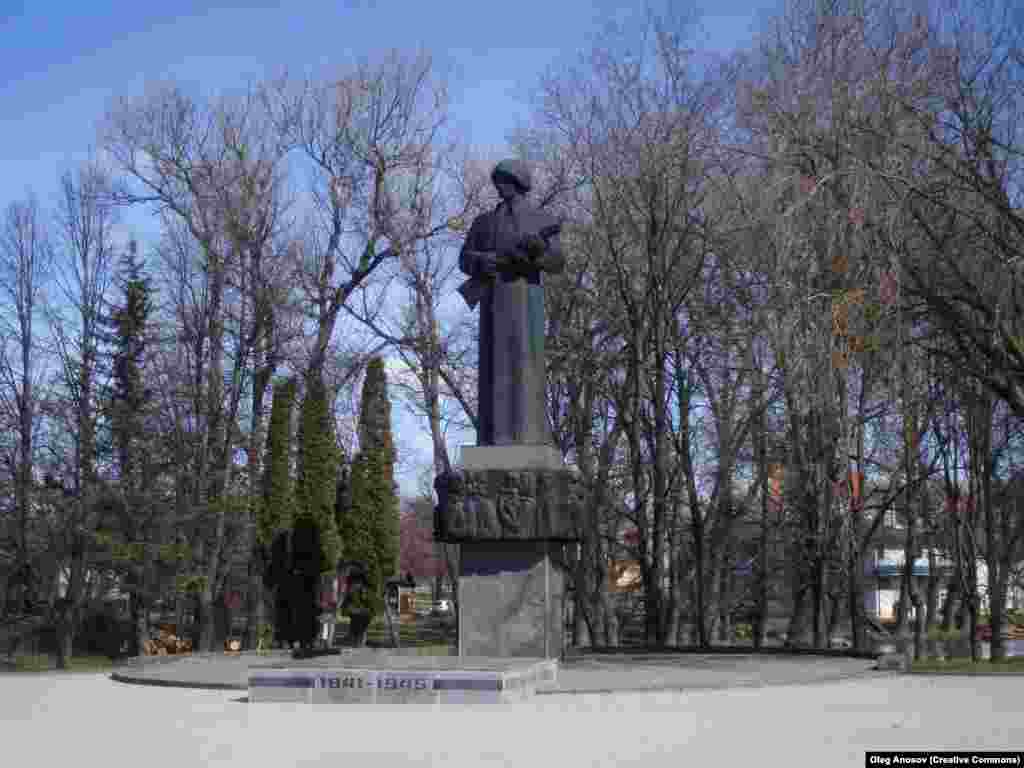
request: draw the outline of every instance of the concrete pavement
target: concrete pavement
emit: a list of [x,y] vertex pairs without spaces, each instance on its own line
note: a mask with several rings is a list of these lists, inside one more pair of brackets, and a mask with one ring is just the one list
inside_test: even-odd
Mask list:
[[[726,654],[721,653],[623,654],[586,654],[568,658],[560,664],[556,682],[540,686],[537,694],[611,693],[656,690],[692,690],[823,682],[867,675],[876,676],[874,659],[847,658],[839,656]],[[157,685],[247,691],[249,664],[286,663],[290,656],[283,650],[260,656],[248,653],[235,656],[221,654],[154,657],[144,657],[119,666],[114,672],[118,681]],[[385,669],[391,664],[390,659],[406,655],[415,656],[413,651],[404,652],[345,649],[340,656],[323,657],[320,661],[331,666],[355,660]]]
[[6,764],[65,765],[101,764],[107,767],[179,768],[198,765],[282,768],[286,766],[496,766],[653,766],[766,764],[820,766],[863,766],[865,749],[1024,749],[1024,682],[1020,677],[946,678],[879,674],[817,684],[659,692],[539,696],[525,704],[433,710],[413,706],[367,709],[352,706],[239,704],[242,692],[161,688],[118,684],[103,674],[0,675],[0,739]]

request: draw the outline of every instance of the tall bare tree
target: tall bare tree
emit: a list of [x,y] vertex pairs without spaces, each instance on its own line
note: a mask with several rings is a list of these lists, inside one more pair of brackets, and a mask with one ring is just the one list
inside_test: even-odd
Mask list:
[[396,264],[399,255],[415,247],[414,242],[446,230],[446,223],[429,220],[434,145],[445,116],[446,95],[443,86],[435,81],[428,56],[408,57],[394,52],[377,66],[363,65],[331,82],[308,80],[298,83],[285,79],[266,91],[265,101],[279,131],[311,173],[311,211],[295,244],[296,274],[315,328],[306,366],[309,377],[322,378],[338,317],[355,292],[381,267]]
[[[267,269],[268,250],[278,229],[284,199],[281,174],[286,144],[273,129],[257,87],[212,103],[200,103],[176,86],[165,86],[134,101],[123,101],[107,118],[103,143],[128,180],[118,194],[122,201],[153,204],[162,215],[173,265],[179,338],[188,378],[182,382],[191,406],[188,413],[179,410],[176,429],[180,447],[179,512],[199,513],[211,520],[211,530],[203,532],[194,551],[199,572],[195,581],[201,617],[201,647],[209,649],[215,644],[214,603],[225,587],[235,546],[254,537],[253,501],[263,415],[262,400],[274,366],[268,364],[271,334],[273,282]],[[249,457],[246,513],[241,515],[230,500],[237,493],[235,449],[244,449]],[[247,390],[252,394],[248,439],[244,438],[238,422]],[[253,354],[257,355],[258,376],[254,376]],[[242,537],[233,541],[232,530]]]
[[95,529],[98,485],[97,429],[105,368],[100,358],[116,249],[112,237],[117,215],[109,196],[109,178],[94,162],[61,177],[58,219],[60,238],[57,284],[60,290],[49,310],[52,336],[61,368],[59,377],[64,400],[67,404],[67,433],[72,438],[73,450],[67,463],[70,497],[64,505],[64,540],[59,548],[66,559],[69,577],[58,623],[60,629],[58,667],[65,668],[72,653],[73,639],[81,618],[87,575],[91,536]]
[[623,375],[614,408],[623,425],[631,466],[632,522],[638,529],[639,560],[643,571],[647,644],[664,645],[672,601],[664,596],[670,521],[680,503],[672,488],[670,341],[683,301],[696,284],[708,247],[706,222],[700,211],[713,156],[722,101],[718,96],[719,80],[695,78],[693,53],[686,45],[687,19],[649,14],[637,35],[626,29],[613,34],[580,66],[544,81],[540,114],[542,127],[561,136],[577,204],[601,249],[591,254],[608,280],[608,299],[616,308]]
[[47,224],[34,197],[11,203],[5,208],[0,235],[0,289],[6,299],[0,306],[0,379],[2,383],[2,406],[15,425],[17,441],[5,458],[14,476],[14,532],[16,557],[20,572],[25,573],[30,560],[28,535],[32,514],[35,456],[35,436],[38,418],[39,389],[44,375],[40,345],[35,333],[35,325],[42,309],[42,300],[52,264],[52,247]]

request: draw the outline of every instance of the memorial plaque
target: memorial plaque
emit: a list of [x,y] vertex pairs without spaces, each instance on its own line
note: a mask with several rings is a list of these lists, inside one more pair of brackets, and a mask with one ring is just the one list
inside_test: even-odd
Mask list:
[[534,658],[521,663],[512,663],[489,659],[460,659],[453,657],[384,657],[376,668],[361,665],[360,661],[348,660],[349,667],[338,664],[337,657],[293,662],[302,666],[263,665],[250,668],[249,679],[250,702],[280,702],[322,704],[417,704],[435,705],[448,704],[506,703],[532,697],[545,667],[558,662],[541,662]]
[[257,675],[250,675],[249,684],[249,701],[254,703],[273,702],[301,702],[308,701],[309,694],[312,683],[311,676],[307,673],[284,670],[263,670]]
[[443,679],[438,679],[435,683],[439,690],[442,703],[468,704],[485,703],[502,703],[505,699],[503,689],[503,681],[498,675],[476,671],[451,671],[446,673]]
[[377,704],[388,704],[421,703],[428,704],[437,702],[438,695],[435,689],[435,675],[431,673],[399,672],[379,672],[377,679]]
[[330,673],[334,680],[322,700],[328,703],[365,703],[370,704],[375,702],[378,672],[367,670],[340,670]]

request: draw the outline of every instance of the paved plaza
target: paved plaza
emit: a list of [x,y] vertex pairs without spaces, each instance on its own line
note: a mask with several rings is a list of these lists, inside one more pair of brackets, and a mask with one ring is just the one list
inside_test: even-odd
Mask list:
[[825,680],[820,659],[787,660],[818,663],[815,678],[786,683],[775,659],[762,659],[761,685],[748,679],[754,667],[743,664],[738,685],[698,686],[692,689],[540,696],[520,704],[441,708],[280,704],[246,705],[243,691],[152,687],[114,682],[107,674],[0,675],[0,741],[5,747],[5,762],[48,766],[92,764],[154,768],[194,766],[377,766],[623,766],[768,765],[863,766],[865,749],[1024,749],[1024,681],[1019,677],[923,677],[864,671]]
[[[556,681],[539,687],[539,694],[619,693],[643,691],[714,689],[833,681],[862,676],[876,676],[874,659],[803,655],[799,656],[707,653],[643,654],[622,654],[587,654],[567,659],[560,664]],[[231,657],[224,654],[150,657],[118,667],[114,675],[120,682],[247,691],[249,664],[288,664],[290,655],[282,650],[264,655],[245,653]],[[328,667],[348,664],[386,669],[397,656],[415,662],[429,662],[431,657],[418,657],[413,652],[344,649],[342,654],[301,663]],[[457,661],[450,657],[435,657],[440,662]]]

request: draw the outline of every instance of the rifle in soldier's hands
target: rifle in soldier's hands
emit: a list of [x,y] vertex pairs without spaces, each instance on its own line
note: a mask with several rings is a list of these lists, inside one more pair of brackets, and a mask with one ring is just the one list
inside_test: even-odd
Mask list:
[[472,277],[457,289],[471,309],[476,307],[482,297],[489,281],[494,279],[497,273],[528,271],[535,268],[538,261],[542,258],[547,246],[547,240],[561,232],[561,224],[554,224],[543,228],[538,235],[530,234],[521,238],[514,254],[498,254],[492,250],[486,254],[494,253],[493,260],[480,275]]

